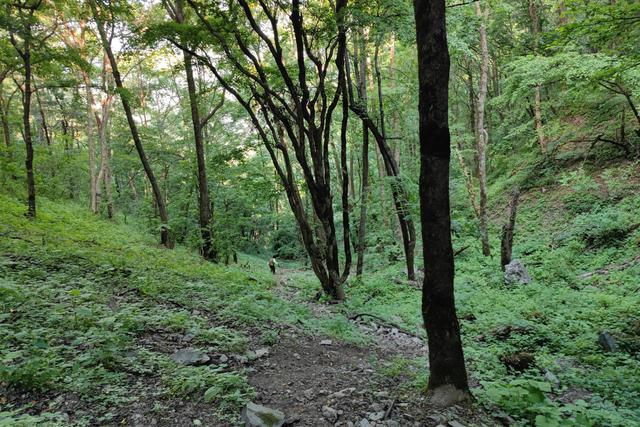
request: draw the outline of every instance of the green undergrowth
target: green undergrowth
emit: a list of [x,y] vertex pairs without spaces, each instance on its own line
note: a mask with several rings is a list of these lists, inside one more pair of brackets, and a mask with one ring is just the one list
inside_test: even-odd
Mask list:
[[[10,197],[0,194],[0,389],[12,396],[28,395],[29,400],[3,398],[0,413],[0,425],[78,425],[118,423],[129,415],[127,408],[136,402],[147,402],[161,412],[175,400],[190,399],[205,405],[220,420],[236,417],[242,405],[253,393],[242,370],[225,365],[186,367],[176,364],[169,356],[177,348],[194,347],[212,354],[243,354],[253,345],[274,345],[279,339],[277,325],[290,324],[300,328],[301,332],[363,342],[363,338],[344,317],[314,317],[307,308],[277,297],[273,291],[276,282],[259,260],[247,257],[237,266],[230,267],[203,262],[198,255],[183,248],[160,249],[154,240],[131,226],[98,219],[79,206],[39,199],[38,219],[29,222],[24,216],[24,204]],[[69,419],[59,406],[65,401],[78,402]]]
[[[640,189],[637,164],[631,164],[595,171],[579,169],[567,174],[556,186],[531,189],[523,194],[517,218],[514,257],[522,260],[533,279],[533,284],[509,287],[504,284],[499,266],[499,223],[493,224],[492,258],[483,258],[477,235],[461,230],[454,234],[454,247],[470,246],[456,258],[456,300],[468,369],[475,385],[473,392],[479,402],[494,410],[506,412],[522,425],[550,426],[579,425],[623,426],[640,425],[640,260],[633,261],[640,253]],[[405,275],[403,265],[395,265],[365,276],[364,280],[352,279],[347,289],[348,301],[344,307],[350,314],[367,313],[379,316],[417,334],[422,334],[420,290],[401,282]],[[424,366],[424,361],[396,361],[382,370],[391,376],[400,373],[419,389],[427,383],[424,372],[415,366]],[[502,361],[504,356],[519,352],[533,353],[536,362],[528,369],[520,373],[506,367]],[[607,352],[598,345],[598,334],[607,331],[617,340],[618,352]],[[576,208],[576,201],[585,198],[593,202]],[[377,260],[372,256],[366,266],[371,270]],[[454,213],[454,221],[465,222]]]

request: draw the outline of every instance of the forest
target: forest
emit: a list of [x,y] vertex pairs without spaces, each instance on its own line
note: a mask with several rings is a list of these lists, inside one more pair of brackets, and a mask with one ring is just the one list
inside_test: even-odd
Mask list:
[[300,427],[640,426],[640,1],[627,0],[0,0],[0,426],[198,426]]

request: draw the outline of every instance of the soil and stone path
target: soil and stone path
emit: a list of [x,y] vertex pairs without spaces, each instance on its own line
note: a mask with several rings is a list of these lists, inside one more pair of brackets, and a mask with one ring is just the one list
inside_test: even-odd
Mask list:
[[[406,334],[393,327],[381,325],[366,317],[355,320],[363,333],[371,338],[371,343],[365,346],[359,346],[321,337],[310,337],[293,327],[280,332],[281,339],[268,353],[253,361],[249,369],[249,381],[256,391],[255,403],[275,411],[275,417],[284,416],[283,426],[353,426],[357,427],[398,426],[447,426],[496,425],[501,424],[473,405],[459,405],[445,410],[429,407],[423,396],[407,385],[407,378],[401,373],[391,376],[381,374],[381,368],[397,357],[413,358],[417,356],[426,356],[427,350],[421,338]],[[290,299],[296,298],[295,288],[287,285],[288,279],[286,270],[278,272],[276,292],[279,296]],[[301,302],[318,315],[328,315],[328,306],[309,302]]]

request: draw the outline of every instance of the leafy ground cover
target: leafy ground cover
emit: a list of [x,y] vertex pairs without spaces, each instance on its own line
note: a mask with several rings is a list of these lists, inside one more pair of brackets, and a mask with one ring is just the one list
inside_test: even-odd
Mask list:
[[[498,265],[500,257],[482,258],[476,234],[461,231],[454,236],[454,247],[471,246],[457,257],[456,298],[468,368],[475,385],[473,391],[479,402],[490,407],[497,406],[524,425],[598,425],[617,426],[640,425],[640,368],[640,228],[639,168],[637,162],[596,170],[577,168],[564,175],[559,183],[531,189],[523,194],[517,221],[514,257],[521,259],[534,279],[531,285],[506,287]],[[419,307],[420,291],[403,282],[404,271],[392,265],[361,281],[352,281],[345,309],[353,313],[369,313],[390,320],[418,334],[422,331]],[[508,355],[528,353],[535,359],[528,368],[518,371],[507,366]],[[597,344],[600,332],[608,332],[617,340],[618,351],[609,353]],[[422,388],[426,382],[424,369],[416,369],[413,384]],[[494,226],[507,215],[494,209]],[[425,366],[424,358],[401,362]],[[496,226],[493,236],[499,236]]]
[[356,328],[344,318],[315,318],[306,308],[278,298],[270,290],[276,283],[269,273],[255,269],[227,268],[204,262],[195,254],[180,248],[170,251],[156,248],[151,240],[131,227],[98,220],[79,207],[41,200],[43,207],[37,222],[24,219],[22,204],[12,198],[0,196],[0,303],[2,307],[0,318],[0,381],[3,393],[0,424],[8,425],[113,423],[149,406],[168,422],[176,406],[191,404],[193,418],[212,425],[235,418],[246,399],[253,395],[243,367],[234,361],[204,366],[180,366],[169,357],[177,349],[188,346],[219,355],[243,354],[255,343],[269,343],[277,338],[269,326],[273,323],[303,323],[309,334],[321,334],[351,341],[363,340]]
[[[349,412],[368,411],[369,401],[394,389],[390,405],[413,420],[423,411],[419,401],[427,385],[426,354],[420,344],[411,348],[411,339],[424,340],[417,284],[406,283],[400,264],[385,265],[374,253],[366,262],[379,267],[361,280],[352,277],[347,287],[348,299],[344,305],[328,305],[315,300],[318,286],[309,270],[299,265],[286,265],[275,278],[267,270],[265,260],[243,255],[238,266],[208,264],[188,249],[161,250],[133,225],[102,221],[71,204],[60,204],[42,199],[39,218],[34,223],[23,218],[24,205],[9,196],[0,196],[0,391],[0,425],[114,425],[118,423],[176,425],[233,425],[248,398],[299,409],[304,416],[315,416],[330,399],[322,389],[354,384],[361,389],[371,388],[371,396],[343,402],[345,420]],[[470,417],[467,422],[488,425],[503,421],[525,426],[594,425],[621,426],[637,425],[640,418],[640,321],[639,196],[638,164],[594,171],[576,168],[555,185],[528,190],[523,196],[519,213],[515,250],[534,280],[530,285],[506,287],[495,259],[481,257],[476,236],[463,228],[454,236],[455,247],[471,246],[457,257],[457,301],[470,377],[477,403],[496,418]],[[189,347],[204,351],[216,361],[202,366],[182,366],[170,357],[177,350]],[[615,338],[618,350],[609,353],[598,345],[598,335],[605,331]],[[248,365],[245,357],[258,347],[271,347],[271,355]],[[511,356],[526,353],[532,358],[524,367],[514,367]],[[336,340],[330,349],[318,344],[321,337]],[[391,340],[399,334],[410,345],[405,348]],[[309,389],[312,397],[305,401],[294,400]],[[495,209],[494,226],[498,224],[502,213]],[[333,372],[344,376],[332,384]],[[371,324],[385,334],[371,333]],[[291,356],[298,345],[300,358]],[[361,360],[366,364],[345,369]]]

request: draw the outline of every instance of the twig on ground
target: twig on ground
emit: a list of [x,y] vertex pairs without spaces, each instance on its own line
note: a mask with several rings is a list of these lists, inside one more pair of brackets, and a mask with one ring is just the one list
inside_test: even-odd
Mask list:
[[388,418],[394,406],[396,399],[394,398],[391,402],[386,410],[384,415],[382,418],[382,420],[384,420]]
[[378,316],[372,314],[366,313],[360,313],[347,317],[353,321],[366,316],[378,320],[378,323],[388,328],[394,328],[403,333],[410,336],[416,337],[422,340],[424,337],[408,330],[394,323],[388,321]]

